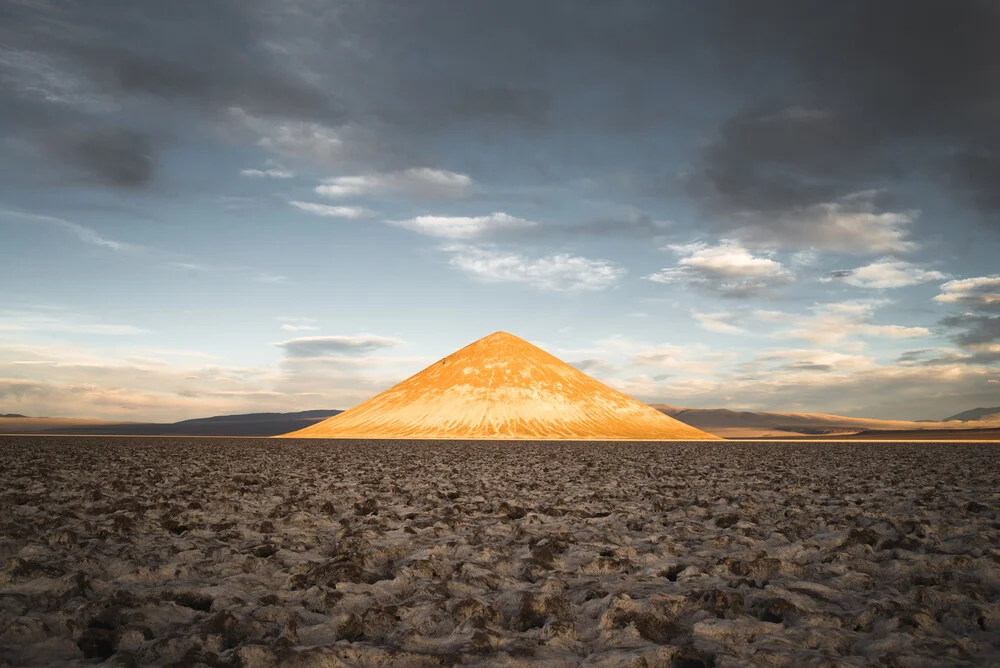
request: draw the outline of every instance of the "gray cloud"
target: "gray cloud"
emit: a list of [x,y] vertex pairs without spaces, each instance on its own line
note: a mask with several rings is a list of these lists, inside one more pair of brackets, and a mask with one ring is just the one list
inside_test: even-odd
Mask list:
[[955,342],[962,346],[976,346],[1000,341],[1000,316],[995,316],[967,314],[944,317],[941,322],[944,326],[962,330],[954,336]]
[[993,213],[1000,213],[1000,143],[993,148],[963,149],[953,155],[949,174],[952,185],[967,194],[980,210]]
[[[688,187],[703,204],[716,212],[766,215],[841,196],[857,188],[858,183],[891,183],[903,174],[920,171],[971,195],[980,208],[993,210],[1000,199],[1000,180],[988,176],[997,169],[996,152],[978,151],[983,136],[990,136],[1000,109],[1000,94],[993,83],[1000,60],[1000,5],[987,1],[944,3],[931,0],[870,2],[850,0],[843,2],[756,2],[752,11],[734,11],[736,3],[726,3],[717,17],[733,38],[727,49],[763,66],[776,66],[783,73],[781,90],[765,90],[775,101],[752,104],[726,122],[688,180]],[[908,161],[893,151],[905,142],[911,157]],[[951,147],[955,157],[949,160],[939,153],[941,147]],[[912,161],[914,149],[923,157]]]
[[156,166],[151,138],[147,134],[124,128],[113,127],[96,130],[64,132],[51,135],[48,140],[50,151],[67,163],[82,170],[87,174],[106,185],[121,188],[138,188],[147,185],[154,177]]
[[597,218],[569,224],[550,224],[516,230],[499,231],[499,236],[519,236],[528,238],[569,237],[589,236],[645,239],[654,239],[666,236],[671,226],[670,222],[655,220],[646,213],[636,213],[626,216]]
[[931,349],[920,349],[905,351],[898,356],[896,362],[917,362],[926,359],[929,354],[937,352],[935,349]]
[[[683,180],[684,188],[727,229],[746,225],[746,214],[763,230],[770,216],[832,202],[861,189],[890,185],[901,176],[920,169],[986,212],[998,209],[997,146],[981,146],[995,127],[1000,101],[994,77],[1000,58],[1000,7],[993,1],[867,0],[765,0],[750,7],[738,0],[700,2],[559,0],[549,2],[468,0],[457,10],[449,0],[348,2],[249,0],[182,0],[165,4],[104,0],[7,4],[0,32],[0,78],[12,103],[2,116],[16,127],[60,125],[79,116],[103,116],[110,126],[137,112],[162,121],[163,109],[214,117],[230,107],[270,120],[353,129],[360,137],[380,140],[379,151],[348,147],[359,163],[392,162],[379,152],[393,152],[398,163],[417,155],[425,163],[464,171],[475,156],[456,157],[448,138],[458,136],[493,155],[499,147],[526,148],[541,163],[608,164],[626,159],[629,168],[665,174],[663,132],[699,138],[717,122],[717,130]],[[606,144],[562,140],[595,131],[627,143],[627,151],[606,151]],[[562,138],[542,148],[531,145],[541,136]],[[815,222],[781,222],[782,230]],[[906,142],[908,157],[894,150]]]
[[305,358],[322,357],[328,355],[361,355],[400,344],[400,340],[388,337],[367,334],[355,336],[320,336],[302,337],[273,344],[284,350],[286,355],[291,358]]
[[146,187],[153,179],[157,162],[149,131],[133,127],[127,118],[141,117],[168,130],[172,124],[185,123],[184,114],[215,114],[228,106],[238,106],[256,114],[342,120],[345,116],[328,88],[307,81],[276,52],[270,52],[261,42],[263,34],[250,6],[224,0],[201,2],[186,0],[166,6],[155,3],[136,4],[118,0],[68,1],[57,3],[25,3],[6,6],[0,32],[0,83],[5,84],[0,118],[20,141],[42,147],[49,159],[82,170],[107,186],[129,188]]
[[941,285],[941,292],[933,299],[938,303],[958,305],[972,310],[959,314],[954,314],[941,319],[938,323],[949,330],[954,330],[952,337],[955,343],[971,352],[972,356],[966,360],[973,363],[991,363],[1000,360],[1000,296],[1000,275],[993,275],[952,280]]
[[570,365],[583,372],[587,373],[606,368],[607,364],[604,360],[595,358],[591,358],[587,359],[583,359],[570,362]]

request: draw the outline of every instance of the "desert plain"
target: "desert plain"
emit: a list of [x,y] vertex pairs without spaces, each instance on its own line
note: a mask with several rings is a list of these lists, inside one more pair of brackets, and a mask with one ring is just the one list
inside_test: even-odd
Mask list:
[[630,666],[972,666],[1000,664],[1000,446],[988,443],[674,442],[375,441],[21,436],[0,439],[0,665],[235,666],[623,665]]

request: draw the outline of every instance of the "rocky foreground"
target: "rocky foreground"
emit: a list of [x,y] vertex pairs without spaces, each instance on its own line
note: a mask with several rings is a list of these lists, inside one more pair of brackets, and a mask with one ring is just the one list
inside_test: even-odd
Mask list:
[[963,666],[1000,664],[1000,446],[987,444],[703,443],[686,444],[251,440],[247,439],[0,437],[0,665],[78,664],[215,666],[481,665],[848,666]]

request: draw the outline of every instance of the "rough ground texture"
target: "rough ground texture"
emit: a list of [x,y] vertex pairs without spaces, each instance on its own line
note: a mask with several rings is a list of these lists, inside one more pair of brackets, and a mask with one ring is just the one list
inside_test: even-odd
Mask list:
[[0,665],[80,664],[217,666],[482,665],[847,666],[1000,665],[1000,446],[987,444],[695,443],[691,444],[359,441],[14,437],[0,438]]

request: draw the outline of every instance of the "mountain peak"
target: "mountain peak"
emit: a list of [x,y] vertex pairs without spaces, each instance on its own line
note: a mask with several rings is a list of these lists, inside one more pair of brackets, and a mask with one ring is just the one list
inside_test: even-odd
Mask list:
[[710,439],[715,437],[672,418],[600,382],[523,339],[499,330],[466,346],[389,389],[339,415],[285,436],[328,438],[525,439],[614,440]]

